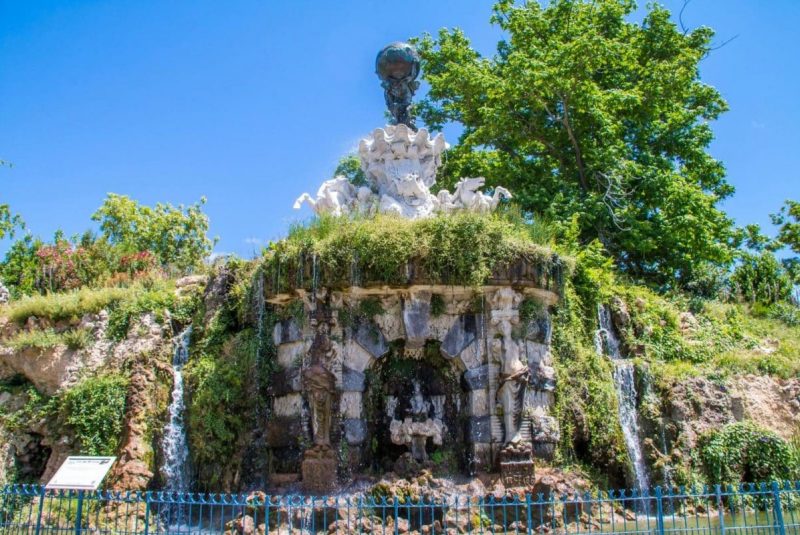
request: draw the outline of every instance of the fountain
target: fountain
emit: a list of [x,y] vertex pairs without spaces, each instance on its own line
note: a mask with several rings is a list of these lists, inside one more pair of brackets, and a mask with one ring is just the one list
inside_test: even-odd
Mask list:
[[430,410],[433,405],[433,401],[429,401],[423,396],[420,381],[414,378],[412,382],[414,391],[410,403],[409,413],[402,421],[395,418],[391,420],[390,429],[391,440],[395,444],[404,445],[410,448],[413,459],[419,462],[424,462],[428,460],[426,445],[429,438],[436,445],[442,445],[443,438],[447,427],[443,424],[441,411],[437,409],[431,419]]
[[162,466],[162,475],[164,479],[164,489],[171,491],[188,491],[190,484],[189,451],[184,420],[185,412],[183,369],[188,360],[192,329],[190,325],[177,336],[174,343],[175,347],[173,357],[173,386],[170,405],[168,410],[169,420],[165,428],[161,444],[164,456],[164,462]]
[[[523,255],[495,269],[481,286],[431,276],[410,258],[404,269],[404,281],[390,286],[378,280],[357,255],[343,260],[340,273],[330,273],[330,266],[319,265],[315,251],[309,249],[272,267],[284,274],[286,283],[264,285],[265,301],[276,308],[302,302],[303,315],[281,320],[274,331],[276,369],[270,387],[272,411],[264,435],[276,469],[272,477],[277,481],[295,480],[299,475],[306,492],[331,492],[339,475],[396,465],[404,458],[421,467],[434,458],[447,458],[465,472],[500,471],[507,487],[531,485],[535,458],[551,459],[560,437],[558,423],[551,413],[554,400],[555,376],[550,348],[549,308],[559,300],[561,259],[551,254],[544,261]],[[357,186],[340,176],[322,183],[315,197],[305,193],[297,199],[296,208],[308,203],[318,215],[373,217],[380,213],[413,220],[463,213],[487,214],[512,194],[499,186],[490,194],[482,193],[483,177],[463,177],[452,191],[432,192],[447,144],[442,134],[433,135],[414,124],[410,106],[419,70],[419,57],[410,45],[394,42],[379,53],[375,63],[392,117],[391,124],[370,133],[359,143],[359,155],[366,182]],[[522,318],[520,311],[524,302],[541,312],[537,318]],[[369,316],[356,314],[368,300],[371,304]]]
[[607,305],[600,305],[598,309],[598,315],[599,327],[595,335],[595,345],[599,355],[608,355],[615,366],[613,376],[617,392],[619,409],[618,414],[625,441],[627,451],[632,463],[637,491],[646,492],[650,486],[648,469],[644,459],[639,433],[637,409],[637,395],[634,370],[633,364],[621,355],[620,343],[613,326],[610,309]]

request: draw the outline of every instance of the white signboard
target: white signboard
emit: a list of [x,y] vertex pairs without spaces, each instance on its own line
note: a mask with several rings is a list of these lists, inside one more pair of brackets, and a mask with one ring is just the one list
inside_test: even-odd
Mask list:
[[116,459],[115,457],[68,457],[45,487],[48,489],[97,490]]

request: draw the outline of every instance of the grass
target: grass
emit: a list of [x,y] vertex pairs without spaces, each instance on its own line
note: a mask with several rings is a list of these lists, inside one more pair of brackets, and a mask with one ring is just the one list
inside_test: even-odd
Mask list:
[[753,310],[749,305],[715,302],[708,302],[697,316],[697,327],[683,336],[685,346],[693,354],[682,358],[680,354],[671,360],[650,359],[657,375],[666,379],[682,379],[701,376],[722,378],[734,374],[770,375],[782,378],[800,377],[800,327],[788,324],[782,320]]
[[332,287],[368,284],[404,284],[408,282],[410,268],[416,276],[449,284],[472,286],[484,284],[496,269],[523,259],[540,270],[543,276],[560,281],[561,273],[572,271],[572,260],[554,255],[552,233],[548,233],[544,223],[532,223],[512,214],[494,214],[488,215],[462,213],[413,221],[387,215],[378,215],[368,218],[320,217],[305,225],[293,227],[286,239],[271,244],[265,255],[263,262],[267,279],[276,293],[300,286],[310,286],[312,277],[321,285]]
[[59,333],[51,329],[25,331],[19,332],[4,343],[18,352],[27,349],[45,350],[60,346],[65,346],[72,350],[84,349],[92,344],[94,340],[90,330],[83,328],[76,328]]
[[138,284],[124,288],[86,288],[71,292],[31,296],[23,298],[8,305],[3,312],[9,319],[19,324],[23,324],[31,317],[44,318],[54,321],[68,320],[73,321],[79,320],[86,313],[97,313],[104,309],[107,309],[120,302],[139,290]]

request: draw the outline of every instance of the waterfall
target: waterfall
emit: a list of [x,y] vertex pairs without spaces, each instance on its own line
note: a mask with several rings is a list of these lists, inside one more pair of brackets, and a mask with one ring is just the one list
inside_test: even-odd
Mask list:
[[256,330],[257,334],[256,339],[256,348],[255,359],[257,372],[260,374],[262,369],[262,353],[264,329],[264,319],[266,306],[264,287],[264,273],[262,269],[259,274],[254,283],[253,293],[255,294],[255,309],[257,325]]
[[622,428],[627,451],[633,465],[637,490],[641,493],[649,490],[650,484],[647,466],[645,462],[639,437],[639,429],[636,406],[637,398],[634,369],[632,363],[623,358],[620,349],[620,344],[613,327],[609,308],[603,305],[598,308],[599,328],[595,335],[595,344],[598,354],[610,356],[615,368],[613,373],[618,399],[620,424]]
[[188,444],[184,420],[185,415],[184,384],[182,372],[184,366],[188,360],[192,329],[189,325],[175,340],[175,347],[173,357],[173,381],[172,398],[169,408],[169,421],[164,431],[162,442],[162,449],[164,453],[164,462],[162,468],[165,490],[174,491],[187,491],[190,485],[189,454]]

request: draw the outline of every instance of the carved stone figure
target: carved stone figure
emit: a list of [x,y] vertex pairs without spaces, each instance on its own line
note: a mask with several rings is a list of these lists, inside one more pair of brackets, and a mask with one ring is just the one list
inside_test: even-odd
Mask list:
[[446,427],[442,420],[441,408],[437,408],[432,419],[429,414],[432,403],[424,398],[419,381],[414,381],[414,393],[410,401],[410,415],[404,417],[402,421],[394,418],[394,412],[397,402],[396,397],[387,401],[387,408],[391,407],[389,414],[393,417],[390,426],[390,436],[393,443],[409,447],[413,458],[418,461],[427,461],[426,443],[429,438],[436,445],[442,445]]
[[438,209],[438,200],[430,191],[430,187],[434,185],[436,170],[441,164],[441,155],[447,146],[441,134],[431,137],[424,128],[415,133],[405,125],[401,124],[376,130],[368,137],[362,140],[359,147],[359,154],[364,172],[379,197],[379,211],[383,213],[392,213],[406,218],[415,219],[432,215]]
[[497,328],[501,337],[496,348],[500,358],[500,384],[497,394],[499,402],[503,408],[504,438],[504,444],[518,442],[520,429],[518,424],[522,406],[522,390],[529,380],[529,367],[520,360],[520,346],[512,337],[512,327],[519,322],[519,313],[517,309],[522,297],[510,288],[502,288],[496,292],[492,299],[491,324]]
[[306,201],[318,215],[327,214],[338,216],[351,213],[369,205],[369,201],[373,195],[369,188],[362,187],[357,190],[345,177],[337,177],[324,182],[318,189],[316,199],[312,198],[310,194],[304,193],[294,202],[293,209],[299,209]]
[[310,406],[313,441],[315,446],[330,446],[330,435],[332,404],[332,400],[335,393],[335,376],[319,363],[306,369],[303,373],[304,388],[308,394],[309,406]]
[[419,85],[416,79],[419,73],[420,59],[414,47],[408,43],[400,42],[394,42],[381,49],[376,58],[376,73],[381,80],[381,84],[384,90],[385,101],[393,120],[392,124],[396,125],[403,124],[416,131],[410,108],[414,94]]
[[438,194],[438,198],[440,205],[440,211],[447,213],[458,210],[462,210],[479,213],[487,213],[493,211],[498,205],[501,199],[508,199],[513,198],[511,194],[506,188],[500,187],[495,188],[494,194],[490,196],[479,191],[485,182],[485,178],[481,177],[475,178],[466,178],[462,179],[457,183],[453,195],[446,190],[441,190]]

